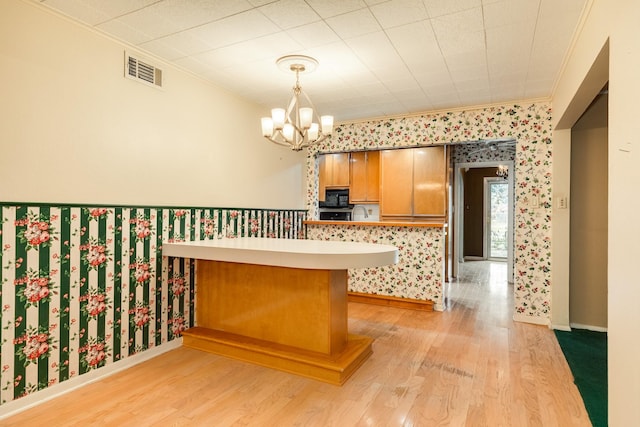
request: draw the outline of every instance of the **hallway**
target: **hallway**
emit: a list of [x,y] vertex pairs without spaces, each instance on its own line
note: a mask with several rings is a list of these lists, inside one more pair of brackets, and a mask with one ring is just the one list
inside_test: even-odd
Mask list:
[[477,310],[476,317],[480,317],[485,321],[492,319],[497,322],[501,321],[503,326],[512,319],[514,307],[513,298],[513,284],[507,282],[507,263],[492,261],[468,261],[460,264],[458,277],[445,284],[444,294],[447,311],[454,311],[472,306]]
[[6,426],[46,425],[189,426],[295,426],[589,426],[590,422],[569,370],[552,331],[548,327],[512,322],[513,286],[506,283],[506,264],[480,261],[463,263],[458,280],[446,284],[447,306],[445,312],[425,312],[353,303],[349,305],[350,331],[374,337],[373,354],[344,386],[339,387],[185,348],[176,349],[127,370],[48,402],[3,421]]

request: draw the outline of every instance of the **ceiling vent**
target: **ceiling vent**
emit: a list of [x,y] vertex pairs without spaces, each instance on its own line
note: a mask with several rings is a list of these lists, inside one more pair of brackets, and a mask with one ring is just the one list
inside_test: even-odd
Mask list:
[[162,70],[125,52],[125,76],[140,82],[160,88],[162,87]]

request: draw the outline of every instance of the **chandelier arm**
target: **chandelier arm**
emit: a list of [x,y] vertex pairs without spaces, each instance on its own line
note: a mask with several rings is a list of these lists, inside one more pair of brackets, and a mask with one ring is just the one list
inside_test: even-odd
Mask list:
[[304,98],[310,106],[314,111],[314,115],[315,113],[317,117],[317,111],[313,103],[307,94],[301,88],[300,93],[303,97],[304,95]]
[[320,136],[316,141],[315,139],[314,144],[316,144],[320,143],[326,139],[327,139],[329,135],[324,134],[320,134],[323,136]]
[[297,147],[300,147],[295,151],[298,151],[304,148],[320,143],[329,137],[327,136],[329,135],[322,135],[322,136],[318,138],[319,139],[313,141],[303,140],[301,144]]
[[295,150],[295,148],[289,143],[285,141],[280,141],[271,137],[266,137],[269,141],[278,145],[289,147]]
[[[298,94],[301,92],[299,85],[294,86],[294,94],[290,101],[288,106],[286,110],[286,121],[292,125],[301,138],[304,138],[306,132],[300,126],[299,120],[298,113],[300,106]],[[295,111],[295,121],[291,117],[291,113]],[[295,109],[296,105],[299,108]]]
[[[294,90],[294,94],[290,101],[288,106],[286,110],[286,120],[292,125],[299,136],[304,140],[307,134],[306,129],[302,128],[300,124],[299,110],[301,105],[299,99],[299,94],[303,94],[308,102],[311,106],[311,108],[315,108],[306,94],[302,90],[297,80],[296,85],[293,89]],[[301,145],[296,137],[293,142],[297,145]],[[292,112],[295,112],[295,120],[291,118]],[[318,115],[317,114],[314,109],[314,114]]]
[[275,144],[286,147],[290,148],[294,151],[299,151],[308,146],[305,140],[296,139],[292,141],[288,141],[284,136],[281,131],[276,131],[271,137],[265,136],[266,139]]
[[322,119],[310,98],[309,97],[305,92],[301,90],[301,93],[304,97],[307,102],[313,110],[315,117],[316,120],[319,125],[319,128],[318,133],[321,137],[314,141],[314,144],[317,144],[325,140],[331,134],[326,134],[322,132],[322,128],[321,123],[322,123]]
[[295,93],[294,94],[294,95],[289,102],[289,104],[286,110],[286,118],[289,122],[293,124],[293,122],[291,119],[290,115],[294,108],[298,103],[298,99]]

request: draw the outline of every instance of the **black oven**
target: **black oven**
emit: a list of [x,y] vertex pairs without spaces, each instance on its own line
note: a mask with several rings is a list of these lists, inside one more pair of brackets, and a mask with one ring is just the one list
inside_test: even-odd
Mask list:
[[319,205],[320,208],[341,208],[348,209],[354,206],[349,204],[349,189],[326,189],[325,200],[320,202]]
[[321,211],[319,215],[320,220],[337,221],[351,221],[351,211],[345,210],[339,211]]

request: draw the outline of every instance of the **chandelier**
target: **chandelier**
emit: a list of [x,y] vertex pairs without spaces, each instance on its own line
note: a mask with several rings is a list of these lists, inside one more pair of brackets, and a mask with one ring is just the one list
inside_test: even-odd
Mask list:
[[508,166],[504,165],[499,165],[497,168],[496,175],[506,180],[507,178],[508,180]]
[[299,74],[306,71],[312,72],[319,63],[313,58],[301,55],[290,55],[279,58],[276,63],[280,68],[294,72],[296,76],[296,82],[293,88],[293,95],[286,109],[282,108],[275,108],[271,111],[272,117],[262,117],[262,133],[264,137],[276,144],[288,147],[295,151],[299,151],[314,144],[320,143],[333,133],[333,116],[326,115],[319,116],[307,94],[302,89],[299,82]]

